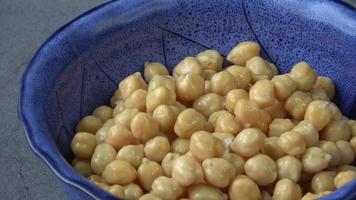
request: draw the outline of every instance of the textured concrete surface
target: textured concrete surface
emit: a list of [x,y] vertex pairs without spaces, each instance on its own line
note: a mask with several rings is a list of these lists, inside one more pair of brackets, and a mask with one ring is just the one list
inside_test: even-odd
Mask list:
[[54,175],[44,163],[32,153],[26,141],[24,133],[17,116],[17,103],[19,83],[22,74],[28,62],[45,39],[61,26],[85,11],[104,2],[104,0],[25,0],[0,0],[0,112],[1,116],[0,121],[0,199],[8,199],[15,200],[20,199],[49,200],[66,199],[65,195],[59,187],[58,182]]

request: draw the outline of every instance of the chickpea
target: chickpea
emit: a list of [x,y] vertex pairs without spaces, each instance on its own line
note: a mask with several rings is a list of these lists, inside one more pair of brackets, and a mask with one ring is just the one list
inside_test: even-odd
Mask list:
[[140,141],[145,142],[154,137],[158,135],[159,131],[159,126],[157,122],[148,114],[146,113],[140,112],[134,116],[131,121],[130,126],[133,136]]
[[301,160],[303,167],[303,171],[309,173],[315,173],[319,172],[328,167],[328,165],[331,159],[331,155],[328,154],[322,151],[322,149],[318,147],[309,147],[303,155],[302,154]]
[[141,73],[137,72],[133,74],[129,76],[128,76],[123,80],[119,83],[119,90],[121,95],[123,99],[125,99],[131,94],[138,89],[143,89],[147,90],[147,85],[143,79],[142,78]]
[[356,172],[349,170],[351,171],[347,171],[339,172],[336,176],[334,180],[334,184],[338,190],[341,186],[342,187],[347,184],[356,179]]
[[291,180],[290,180],[286,178],[282,178],[284,179],[280,179],[276,184],[273,194],[273,200],[287,200],[285,199],[292,200],[299,200],[302,198],[302,194],[300,189],[298,185]]
[[304,153],[306,149],[306,143],[304,140],[303,136],[297,132],[293,131],[290,131],[283,133],[279,138],[278,144],[283,151],[289,155],[296,156]]
[[216,127],[216,123],[219,116],[225,114],[229,114],[229,112],[225,110],[219,110],[221,111],[217,111],[213,113],[212,113],[208,119],[208,121],[214,128]]
[[235,176],[235,167],[228,161],[222,158],[208,158],[203,161],[202,165],[205,176],[205,178],[209,184],[220,188],[223,188],[227,187],[230,182]]
[[133,167],[138,168],[140,165],[144,156],[144,146],[141,144],[137,145],[128,145],[121,148],[117,154],[116,159],[124,160],[130,163]]
[[125,199],[132,200],[137,200],[143,195],[143,191],[137,184],[131,183],[123,187],[124,188],[125,198]]
[[181,155],[182,155],[188,152],[189,150],[190,140],[188,139],[180,138],[176,138],[171,145],[171,152],[180,154]]
[[104,169],[110,162],[114,160],[116,156],[116,152],[114,148],[110,145],[105,143],[101,144],[100,144],[96,147],[94,152],[91,158],[91,167],[94,173],[101,175],[104,170]]
[[347,165],[341,165],[340,168],[339,166],[337,170],[340,172],[343,171],[353,170],[351,171],[356,171],[356,167],[355,166]]
[[156,108],[160,105],[174,105],[176,101],[176,96],[175,92],[171,90],[164,86],[161,86],[149,92],[148,93],[146,99],[146,108],[147,112],[153,112],[155,108]]
[[164,200],[174,200],[182,194],[183,190],[182,186],[179,185],[178,182],[171,178],[166,177],[164,176],[160,176],[153,181],[152,186],[152,194],[161,198]]
[[269,63],[270,66],[272,71],[272,77],[273,77],[279,74],[279,73],[278,69],[276,65],[272,63]]
[[180,62],[176,65],[173,71],[174,78],[188,73],[195,74],[201,76],[203,75],[203,68],[198,59],[197,59],[193,57],[186,57]]
[[286,100],[285,104],[285,108],[291,116],[293,116],[295,119],[302,120],[304,116],[304,113],[306,116],[306,111],[308,106],[312,101],[312,99],[310,93],[308,93],[300,91],[296,91]]
[[140,200],[162,200],[162,199],[150,193],[147,193],[145,194],[138,199]]
[[233,141],[235,137],[232,134],[223,132],[215,132],[211,134],[216,137],[222,141],[224,145],[225,149],[225,153],[227,151],[229,151],[229,147],[230,145]]
[[172,172],[174,161],[181,155],[177,153],[167,153],[163,159],[161,165],[163,169],[164,173],[167,177],[171,177],[172,176]]
[[205,117],[194,109],[190,108],[188,108],[180,113],[177,118],[176,122],[174,126],[174,130],[177,135],[178,136],[184,138],[190,138],[193,134],[195,132],[199,130],[203,130],[206,123],[206,121]]
[[126,109],[125,106],[125,102],[124,100],[120,100],[118,101],[117,101],[113,111],[113,116],[115,116],[122,112],[122,111]]
[[86,160],[80,160],[75,163],[73,163],[73,168],[80,174],[85,177],[88,177],[92,175],[93,174],[90,164],[90,162]]
[[312,99],[315,100],[329,101],[329,99],[324,89],[320,88],[314,88],[310,91]]
[[229,91],[226,96],[226,100],[225,104],[226,108],[229,112],[234,112],[234,109],[237,102],[242,99],[247,99],[249,98],[248,94],[245,90],[241,89],[234,89],[230,91]]
[[354,151],[354,154],[356,154],[356,137],[352,137],[354,138],[351,138],[350,142],[349,140],[350,145]]
[[192,200],[226,200],[228,199],[227,195],[217,188],[204,184],[198,184],[189,188],[189,199]]
[[85,132],[93,134],[95,134],[100,127],[102,126],[102,122],[100,118],[97,117],[92,115],[89,115],[81,119],[78,123],[76,127],[76,132]]
[[305,112],[304,120],[308,121],[313,124],[315,128],[319,131],[325,127],[329,122],[331,120],[331,116],[330,103],[326,101],[312,101],[308,106]]
[[226,113],[219,116],[216,122],[215,129],[216,132],[220,132],[229,133],[235,136],[241,129],[241,127],[239,123],[235,117],[231,114],[230,113]]
[[205,80],[204,85],[204,92],[205,94],[210,93],[212,93],[212,89],[211,82],[209,80]]
[[272,70],[268,62],[262,58],[258,56],[255,56],[247,61],[246,66],[246,68],[250,71],[252,78],[252,83],[254,83],[258,81],[258,80],[271,79],[273,74]]
[[335,142],[339,140],[349,141],[351,136],[350,126],[348,125],[348,121],[346,120],[333,120],[335,121],[331,121],[321,130],[320,135],[323,140],[333,141]]
[[256,155],[260,150],[263,144],[264,140],[266,136],[258,129],[252,128],[248,128],[243,130],[236,136],[236,137],[234,141],[230,144],[230,149],[234,152],[242,156],[246,157],[250,157]]
[[275,181],[277,177],[277,168],[275,163],[269,156],[262,154],[257,154],[247,160],[244,166],[244,168],[246,175],[259,185],[267,185]]
[[157,177],[165,175],[164,174],[162,167],[157,162],[148,160],[149,159],[143,158],[141,164],[137,170],[137,178],[138,182],[143,189],[148,192],[151,191],[151,186],[153,182]]
[[282,75],[278,75],[272,78],[271,82],[273,83],[275,94],[276,98],[281,101],[285,100],[296,90],[297,86],[295,82],[290,77],[288,74],[284,74]]
[[156,62],[145,62],[144,65],[144,77],[147,82],[150,82],[155,75],[169,75],[169,73],[167,69],[163,64]]
[[237,82],[233,75],[229,72],[225,70],[212,75],[214,76],[210,79],[211,83],[212,91],[217,94],[225,96],[229,91],[237,88]]
[[96,145],[96,140],[95,136],[89,133],[85,132],[79,132],[75,134],[71,142],[71,148],[73,153],[77,158],[82,159],[90,159],[92,155],[94,152]]
[[260,49],[261,49],[260,45],[256,42],[247,41],[245,42],[241,42],[236,45],[229,53],[227,56],[227,60],[237,65],[240,65],[245,66],[247,61],[252,58],[252,57],[257,56],[260,54]]
[[269,124],[271,123],[272,119],[270,115],[269,115],[267,111],[261,110],[260,111],[258,114],[258,120],[253,123],[252,122],[252,127],[255,128],[257,128],[261,130],[262,132],[267,133],[269,128]]
[[99,128],[95,135],[96,139],[96,144],[99,144],[104,142],[105,138],[109,128],[113,126],[114,124],[114,120],[112,119],[110,119],[106,121],[100,129]]
[[215,157],[220,157],[223,155],[224,151],[224,145],[222,141],[214,136],[210,133],[205,131],[196,131],[192,136],[190,142],[190,151],[193,155],[198,161],[203,161],[208,158]]
[[308,91],[312,89],[317,79],[317,75],[313,68],[307,63],[305,62],[299,62],[291,69],[290,76],[296,83],[298,91],[299,90],[304,91]]
[[249,178],[245,176],[239,175],[234,179],[229,188],[229,196],[230,200],[238,200],[242,199],[255,200],[260,200],[261,198],[260,191],[258,185],[253,181]]
[[267,155],[273,159],[276,160],[280,158],[285,155],[286,155],[284,151],[282,150],[278,144],[279,137],[278,137],[272,136],[274,137],[266,137],[264,140],[264,142],[261,148],[261,151],[262,153]]
[[172,106],[163,105],[159,105],[154,111],[152,116],[154,120],[155,120],[158,122],[160,130],[167,134],[169,133],[173,133],[174,131],[174,125],[178,116],[179,112],[176,107]]
[[167,137],[159,136],[157,136],[147,141],[144,148],[144,152],[146,157],[152,161],[161,162],[164,157],[170,150],[170,145],[168,140]]
[[354,152],[351,146],[348,142],[344,141],[337,141],[336,144],[339,150],[341,155],[341,159],[339,164],[343,165],[344,164],[351,164],[354,159]]
[[239,119],[241,122],[246,123],[252,124],[254,123],[259,119],[259,115],[261,111],[259,107],[258,108],[258,104],[253,101],[246,99],[240,99],[236,104],[234,109],[234,113],[238,120]]
[[139,111],[139,110],[135,108],[133,109],[126,109],[121,112],[122,113],[117,114],[114,118],[114,122],[117,124],[121,124],[127,127],[128,128],[130,128],[130,124],[132,119]]
[[117,150],[118,150],[125,146],[129,144],[132,144],[135,140],[134,136],[132,134],[129,130],[128,128],[121,124],[114,124],[113,126],[109,128],[105,138],[105,142],[109,144],[115,148]]
[[274,103],[275,99],[274,94],[274,90],[272,82],[269,80],[258,80],[250,89],[249,94],[249,98],[254,101],[262,108],[264,108],[270,106]]
[[334,179],[336,175],[336,172],[332,171],[323,171],[314,175],[312,180],[311,187],[312,192],[317,193],[319,193],[325,191],[331,191],[335,190]]
[[148,88],[148,92],[153,91],[155,89],[163,86],[171,90],[171,91],[175,91],[175,80],[172,76],[166,75],[155,75],[149,83]]
[[274,136],[279,136],[283,133],[292,130],[292,129],[294,126],[290,119],[286,119],[276,118],[277,119],[273,119],[273,120],[269,125],[269,130],[268,135],[269,137]]
[[272,200],[272,196],[266,191],[261,191],[261,199],[264,200]]
[[306,143],[306,147],[317,146],[319,142],[319,134],[312,124],[310,122],[306,121],[302,121],[292,129],[293,131],[297,132],[302,135]]
[[210,81],[212,77],[216,72],[215,70],[207,69],[205,70],[204,71],[204,79],[210,83]]
[[278,177],[280,179],[287,178],[294,181],[294,182],[298,182],[300,178],[302,170],[302,163],[296,158],[292,156],[287,155],[285,156],[280,158],[276,161]]
[[224,109],[224,105],[225,101],[224,97],[221,96],[214,93],[208,93],[201,96],[197,99],[194,101],[193,108],[201,113],[207,117],[208,117],[213,113],[220,110]]
[[319,146],[323,151],[331,156],[331,160],[329,162],[329,167],[334,167],[338,165],[340,163],[341,159],[341,153],[337,146],[335,142],[327,141],[321,141],[319,145]]
[[229,72],[234,76],[237,82],[237,88],[242,89],[247,89],[252,79],[252,77],[249,70],[247,68],[239,66],[234,65],[227,68],[225,69]]
[[313,87],[313,88],[317,88],[324,89],[329,99],[333,99],[335,95],[335,87],[333,82],[330,78],[326,77],[318,76],[316,81]]
[[319,199],[331,193],[331,191],[326,191],[316,194],[314,194],[309,192],[304,195],[301,200],[314,200]]
[[234,165],[235,169],[236,175],[243,174],[244,172],[244,168],[245,162],[244,158],[234,153],[229,153],[229,152],[225,154],[224,157],[227,160],[233,165]]
[[176,89],[177,97],[180,101],[185,102],[191,102],[198,98],[200,96],[204,94],[205,90],[205,83],[204,79],[200,76],[196,74],[189,73],[179,76],[176,80]]
[[102,174],[104,178],[108,183],[113,184],[127,184],[132,182],[136,179],[137,175],[136,169],[132,166],[126,161],[120,160],[113,160],[106,166]]
[[204,69],[209,69],[217,71],[219,71],[222,69],[223,59],[221,55],[215,50],[205,50],[197,55],[196,57],[199,62]]
[[93,112],[93,116],[95,116],[99,118],[102,122],[103,123],[107,121],[108,120],[113,117],[113,109],[111,107],[107,106],[100,106],[96,108]]
[[328,104],[329,102],[329,107],[331,114],[331,120],[340,120],[345,119],[338,107],[332,102],[329,101]]
[[125,198],[125,194],[124,189],[121,185],[113,185],[108,188],[108,192],[112,194],[114,196],[118,198]]
[[143,89],[137,89],[125,99],[125,108],[135,108],[139,110],[140,111],[146,111],[146,101],[147,91]]
[[114,94],[111,98],[110,100],[110,104],[112,107],[116,107],[117,103],[120,101],[122,101],[122,96],[119,89],[117,89]]
[[279,118],[283,118],[287,117],[288,114],[284,106],[284,102],[281,102],[277,100],[274,100],[272,104],[268,107],[264,108],[263,110],[267,111],[269,115],[270,115],[272,119]]
[[349,120],[348,122],[349,124],[351,133],[354,138],[356,135],[356,120]]
[[86,178],[91,182],[94,183],[95,182],[102,183],[106,183],[105,179],[100,176],[99,176],[95,174],[92,174],[94,175],[90,175],[90,176]]
[[193,156],[183,155],[176,159],[173,165],[172,174],[173,179],[177,181],[180,185],[184,186],[188,186],[194,184],[200,183],[203,181],[204,177],[203,171],[201,166],[200,164]]

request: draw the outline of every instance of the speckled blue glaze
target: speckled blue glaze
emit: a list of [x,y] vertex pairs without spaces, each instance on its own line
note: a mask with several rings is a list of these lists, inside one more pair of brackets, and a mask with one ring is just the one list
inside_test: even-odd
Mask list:
[[[96,106],[107,104],[118,83],[122,78],[135,71],[142,71],[144,61],[157,61],[166,64],[170,69],[185,56],[192,55],[209,48],[217,49],[224,56],[238,42],[248,40],[259,41],[263,49],[262,55],[276,64],[281,72],[287,72],[298,61],[305,60],[315,67],[319,74],[331,77],[337,85],[336,102],[341,108],[344,115],[356,118],[356,12],[351,8],[333,1],[283,0],[225,0],[198,0],[194,1],[186,0],[121,0],[107,3],[84,14],[60,29],[46,41],[31,61],[23,77],[19,107],[19,114],[25,128],[29,144],[35,153],[42,158],[59,178],[65,190],[72,199],[113,199],[115,198],[97,188],[76,173],[68,163],[73,157],[70,150],[70,143],[76,122],[82,117],[92,112]],[[324,199],[356,199],[356,181],[333,193]]]

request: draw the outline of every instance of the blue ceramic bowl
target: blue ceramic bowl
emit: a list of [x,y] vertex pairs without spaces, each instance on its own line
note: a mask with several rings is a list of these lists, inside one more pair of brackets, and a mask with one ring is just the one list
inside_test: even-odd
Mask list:
[[[142,71],[144,61],[156,61],[164,63],[171,69],[180,60],[189,55],[194,55],[203,50],[212,48],[224,55],[238,42],[249,40],[258,41],[263,48],[262,55],[276,64],[281,72],[285,73],[298,61],[305,60],[315,67],[318,74],[331,77],[335,82],[337,89],[336,101],[345,116],[356,118],[356,12],[351,7],[332,1],[287,0],[283,1],[273,0],[208,0],[122,0],[111,2],[98,7],[82,15],[60,29],[47,40],[38,51],[30,63],[23,77],[19,107],[19,114],[25,128],[28,141],[33,151],[43,159],[60,180],[66,193],[73,199],[113,199],[113,197],[97,188],[74,171],[69,163],[73,157],[70,148],[70,144],[76,122],[82,117],[92,112],[96,106],[109,103],[109,99],[122,78],[135,71]],[[356,199],[356,181],[333,193],[325,199]]]

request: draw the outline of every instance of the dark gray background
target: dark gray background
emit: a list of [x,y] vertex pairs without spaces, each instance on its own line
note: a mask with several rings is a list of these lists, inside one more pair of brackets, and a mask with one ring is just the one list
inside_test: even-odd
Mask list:
[[59,186],[54,174],[49,169],[44,162],[34,155],[29,148],[25,138],[24,133],[17,116],[17,102],[20,78],[28,62],[43,42],[55,31],[60,27],[85,11],[98,5],[106,1],[104,0],[0,0],[0,199],[9,200],[25,200],[29,199],[40,200],[44,199],[48,200],[67,199]]

